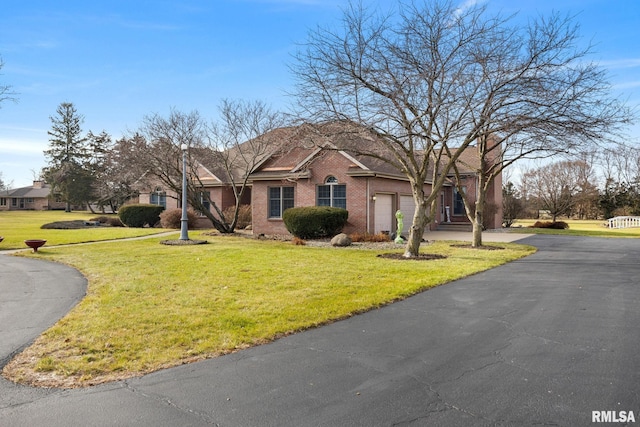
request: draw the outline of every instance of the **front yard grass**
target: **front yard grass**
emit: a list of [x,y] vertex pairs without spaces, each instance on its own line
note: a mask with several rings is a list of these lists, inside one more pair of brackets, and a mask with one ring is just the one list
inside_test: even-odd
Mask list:
[[99,241],[144,236],[161,233],[169,230],[157,228],[144,228],[110,227],[103,226],[72,230],[60,229],[40,229],[42,225],[54,222],[76,220],[88,220],[101,215],[88,212],[40,211],[0,211],[0,234],[4,239],[0,244],[0,250],[17,249],[28,249],[23,240],[30,239],[42,239],[47,240],[46,246]]
[[190,246],[169,246],[159,244],[159,237],[142,240],[99,243],[91,246],[43,247],[35,254],[24,252],[25,256],[61,262],[78,268],[89,280],[87,296],[66,316],[5,367],[4,375],[15,381],[40,386],[79,387],[145,374],[159,369],[208,358],[271,341],[285,335],[324,324],[384,305],[441,284],[476,273],[533,253],[534,247],[516,244],[499,244],[504,250],[481,250],[450,247],[452,242],[437,242],[422,246],[421,251],[446,255],[446,259],[424,261],[383,259],[375,256],[390,250],[295,246],[288,242],[261,241],[240,237],[203,235],[193,231],[190,237],[209,240],[209,244]]

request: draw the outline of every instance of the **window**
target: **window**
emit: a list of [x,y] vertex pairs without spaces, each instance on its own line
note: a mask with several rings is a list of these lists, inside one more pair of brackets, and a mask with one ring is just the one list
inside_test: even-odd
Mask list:
[[0,206],[6,206],[7,204],[7,199],[5,198],[0,198]]
[[[466,214],[464,206],[463,195],[459,192],[457,188],[455,188],[454,191],[454,198],[453,215],[464,215]],[[466,193],[466,187],[462,187],[463,193],[467,194]]]
[[206,211],[210,211],[210,192],[200,192],[200,200],[203,206]]
[[150,198],[150,204],[152,204],[164,207],[166,210],[166,192],[162,191],[162,189],[158,187],[155,191],[151,193]]
[[12,198],[11,205],[13,207],[17,207],[18,205],[18,199],[16,198]]
[[268,218],[282,218],[282,214],[285,210],[294,206],[294,187],[269,187],[268,192]]
[[331,206],[346,209],[346,185],[338,183],[337,179],[330,175],[325,181],[325,185],[321,185],[317,187],[317,206]]

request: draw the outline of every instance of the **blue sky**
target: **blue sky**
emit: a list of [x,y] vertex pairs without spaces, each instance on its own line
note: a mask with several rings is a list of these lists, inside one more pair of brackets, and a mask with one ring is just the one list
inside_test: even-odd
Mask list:
[[[205,117],[214,117],[221,99],[263,100],[278,109],[285,109],[289,101],[286,92],[292,88],[293,80],[288,67],[297,44],[305,40],[308,30],[318,25],[331,25],[340,19],[346,0],[125,0],[96,1],[56,0],[4,0],[0,17],[0,54],[5,65],[0,71],[0,85],[10,85],[17,94],[18,103],[4,101],[0,106],[0,171],[5,182],[13,182],[13,187],[28,186],[46,162],[43,153],[49,144],[47,131],[51,126],[50,119],[60,102],[72,102],[85,118],[83,130],[98,133],[104,130],[116,138],[135,130],[146,114],[167,114],[172,107],[186,112],[197,110]],[[584,43],[595,43],[593,58],[609,71],[616,95],[622,96],[633,107],[640,107],[640,2],[633,0],[475,0],[487,4],[491,10],[510,14],[518,11],[518,20],[554,11],[575,15]],[[398,2],[390,0],[363,0],[364,4],[379,5],[384,11]],[[632,136],[640,136],[640,130],[630,129]]]

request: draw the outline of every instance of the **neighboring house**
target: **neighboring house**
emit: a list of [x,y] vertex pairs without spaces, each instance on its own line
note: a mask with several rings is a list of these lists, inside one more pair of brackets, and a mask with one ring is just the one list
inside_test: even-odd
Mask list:
[[[289,235],[281,217],[285,209],[296,206],[331,206],[345,208],[350,212],[344,232],[379,233],[393,233],[396,229],[396,211],[401,210],[405,216],[403,233],[407,233],[411,225],[415,207],[409,181],[403,174],[384,161],[367,156],[350,154],[345,151],[337,150],[332,142],[333,136],[325,133],[320,141],[310,141],[308,136],[304,137],[294,128],[276,130],[281,137],[272,155],[265,157],[249,175],[250,190],[244,203],[251,203],[253,234]],[[437,198],[437,213],[432,229],[449,224],[456,224],[470,226],[452,174]],[[215,167],[200,165],[199,175],[212,200],[223,209],[235,203],[231,189],[222,177],[225,173],[215,173]],[[488,208],[485,213],[485,227],[490,228],[500,228],[502,221],[502,202],[501,177],[497,178],[487,197]],[[477,177],[473,166],[479,164],[477,147],[471,147],[461,157],[460,168],[464,191],[468,194],[475,194]],[[180,206],[176,197],[157,186],[156,192],[141,193],[139,201],[163,205],[167,208]],[[365,138],[351,138],[350,144],[372,144]],[[430,194],[431,182],[425,184],[425,193]],[[343,137],[337,132],[335,138]]]
[[15,210],[40,210],[65,209],[65,203],[61,201],[51,198],[51,190],[50,186],[42,181],[33,181],[32,186],[18,188],[0,192],[0,211]]

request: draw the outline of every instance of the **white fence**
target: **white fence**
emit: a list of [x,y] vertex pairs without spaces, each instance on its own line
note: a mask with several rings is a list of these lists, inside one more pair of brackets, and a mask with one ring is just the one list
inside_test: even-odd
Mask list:
[[608,228],[623,228],[640,227],[640,217],[634,216],[620,216],[618,217],[611,218],[607,220],[607,224]]

